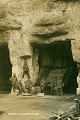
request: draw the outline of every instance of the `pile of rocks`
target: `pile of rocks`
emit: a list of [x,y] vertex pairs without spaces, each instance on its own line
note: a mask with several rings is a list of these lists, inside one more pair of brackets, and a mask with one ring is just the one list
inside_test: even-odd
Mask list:
[[49,120],[80,120],[80,100],[79,99],[75,99],[75,104],[71,106],[70,105],[69,111],[67,111],[59,110],[57,114],[50,117]]

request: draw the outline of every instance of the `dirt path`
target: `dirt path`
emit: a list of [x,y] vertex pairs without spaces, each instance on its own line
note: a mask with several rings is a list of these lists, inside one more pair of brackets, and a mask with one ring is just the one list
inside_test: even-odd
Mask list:
[[74,102],[73,100],[70,100],[70,96],[62,96],[64,97],[56,96],[46,96],[42,97],[32,96],[17,96],[5,95],[1,95],[0,93],[0,110],[2,114],[1,116],[0,114],[0,120],[47,120],[49,116],[53,114],[54,113],[56,113],[59,109],[68,110],[71,105],[75,103]]

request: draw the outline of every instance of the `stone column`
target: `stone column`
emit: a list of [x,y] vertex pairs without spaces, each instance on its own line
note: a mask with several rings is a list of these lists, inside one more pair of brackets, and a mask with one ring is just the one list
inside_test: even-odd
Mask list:
[[34,47],[33,56],[33,61],[34,73],[34,79],[35,83],[38,77],[39,71],[39,69],[38,59],[39,55],[39,49],[35,48]]
[[77,95],[80,95],[80,75],[78,75],[77,78],[78,87],[77,90]]
[[71,42],[71,46],[72,50],[71,48],[72,52],[72,53],[74,61],[78,62],[77,63],[77,65],[79,72],[77,78],[78,87],[76,91],[78,95],[79,94],[80,96],[80,40],[72,40]]
[[20,31],[18,30],[11,30],[13,31],[9,30],[9,38],[8,45],[10,57],[10,59],[12,66],[12,74],[15,73],[16,73],[17,77],[19,76],[20,72],[19,66],[18,62],[20,62],[18,60],[20,52],[20,46],[21,48],[20,44],[19,40],[20,42]]
[[15,57],[14,59],[11,55],[10,58],[12,65],[12,76],[14,72],[15,74],[16,72],[16,77],[17,75],[18,79],[21,79],[19,78],[21,73],[20,67],[18,63],[18,58]]

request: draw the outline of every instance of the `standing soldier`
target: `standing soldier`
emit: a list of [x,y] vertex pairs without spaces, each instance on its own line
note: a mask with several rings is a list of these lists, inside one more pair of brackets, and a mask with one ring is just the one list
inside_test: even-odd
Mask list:
[[21,82],[21,81],[20,79],[18,83],[19,89],[19,94],[21,94],[25,91],[23,86]]
[[62,92],[63,84],[62,77],[59,78],[58,76],[57,83],[57,89],[58,95],[63,95],[63,90]]
[[10,79],[10,80],[12,83],[12,88],[13,92],[17,92],[16,91],[18,84],[18,80],[16,76],[16,73],[13,73],[13,75]]
[[32,94],[32,89],[33,83],[29,78],[26,82],[25,80],[25,88],[29,94]]
[[23,69],[23,73],[22,77],[23,79],[25,74],[26,74],[30,80],[29,71],[29,70],[26,59],[24,62]]
[[54,93],[55,81],[55,77],[52,77],[51,84],[51,95],[55,94]]
[[40,82],[40,85],[41,93],[44,93],[45,91],[45,78],[43,76]]

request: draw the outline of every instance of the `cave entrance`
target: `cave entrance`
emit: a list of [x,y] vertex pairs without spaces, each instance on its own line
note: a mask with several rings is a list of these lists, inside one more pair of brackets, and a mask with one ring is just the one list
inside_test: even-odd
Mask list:
[[[64,83],[64,86],[63,91],[67,93],[72,93],[76,92],[77,85],[77,81],[76,81],[78,73],[77,66],[76,62],[73,59],[71,48],[71,41],[67,40],[68,41],[61,41],[52,43],[48,45],[38,45],[39,54],[38,59],[39,69],[38,84],[39,84],[41,79],[43,75],[46,80],[46,83],[50,83],[56,79],[57,79],[58,75],[60,78],[61,76]],[[50,89],[51,88],[46,88],[49,89],[47,93],[45,94],[51,94]]]
[[0,91],[10,91],[11,87],[11,84],[9,78],[11,77],[12,71],[12,67],[9,56],[9,52],[8,45],[6,44],[0,44]]

